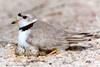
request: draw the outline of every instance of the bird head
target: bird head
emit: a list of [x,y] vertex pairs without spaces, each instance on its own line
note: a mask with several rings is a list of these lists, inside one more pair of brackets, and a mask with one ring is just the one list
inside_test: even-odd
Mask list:
[[35,23],[37,20],[37,19],[28,14],[23,15],[20,13],[18,13],[18,14],[15,21],[14,21],[10,24],[17,24],[21,27],[31,23]]

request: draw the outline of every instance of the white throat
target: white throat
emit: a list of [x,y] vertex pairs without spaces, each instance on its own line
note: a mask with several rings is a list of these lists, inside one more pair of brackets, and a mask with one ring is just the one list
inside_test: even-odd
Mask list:
[[19,27],[22,27],[27,25],[28,23],[28,21],[26,20],[21,20],[19,23]]
[[[20,30],[19,29],[18,36],[18,44],[24,46],[28,46],[28,43],[26,41],[28,37],[31,32],[31,28],[29,29],[24,31]],[[33,23],[37,21],[37,19],[34,20],[30,21],[32,22],[28,22],[27,20],[21,20],[19,23],[19,27],[23,27],[29,25],[31,23]]]
[[[26,41],[28,37],[31,32],[31,29],[29,29],[24,31],[20,30],[19,29],[18,36],[18,44],[24,46],[28,46],[28,43]],[[28,25],[28,24],[27,20],[23,20],[19,22],[19,27],[23,27]]]
[[18,44],[23,45],[21,46],[25,45],[25,46],[29,44],[26,42],[26,41],[28,37],[31,32],[31,29],[29,29],[25,31],[19,30],[18,35]]

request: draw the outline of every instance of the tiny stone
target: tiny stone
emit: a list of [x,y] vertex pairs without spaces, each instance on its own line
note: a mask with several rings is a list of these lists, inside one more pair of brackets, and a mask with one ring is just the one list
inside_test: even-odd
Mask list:
[[87,40],[90,41],[91,41],[91,39]]
[[86,63],[91,63],[91,61],[89,60],[87,60]]
[[52,65],[52,63],[49,63],[49,65]]

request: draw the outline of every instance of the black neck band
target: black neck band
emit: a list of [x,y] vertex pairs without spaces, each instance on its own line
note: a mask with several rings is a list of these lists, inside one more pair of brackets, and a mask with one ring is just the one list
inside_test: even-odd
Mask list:
[[33,26],[34,23],[37,23],[35,22],[33,23],[32,23],[26,26],[19,28],[19,30],[25,31],[29,29]]

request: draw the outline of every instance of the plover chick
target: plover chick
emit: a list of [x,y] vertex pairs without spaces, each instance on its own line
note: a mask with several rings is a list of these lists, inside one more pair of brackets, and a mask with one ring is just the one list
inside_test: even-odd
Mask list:
[[62,35],[63,31],[62,33],[63,30],[59,30],[55,28],[52,24],[48,24],[47,22],[44,22],[40,20],[38,20],[30,15],[26,14],[22,15],[23,14],[19,13],[17,18],[16,21],[12,22],[12,24],[18,23],[19,27],[18,38],[18,46],[16,50],[16,54],[17,53],[20,55],[24,54],[28,55],[32,54],[30,55],[37,55],[38,51],[38,48],[45,49],[50,49],[62,47],[66,48],[68,45],[65,45],[65,41],[66,42],[61,35]]

